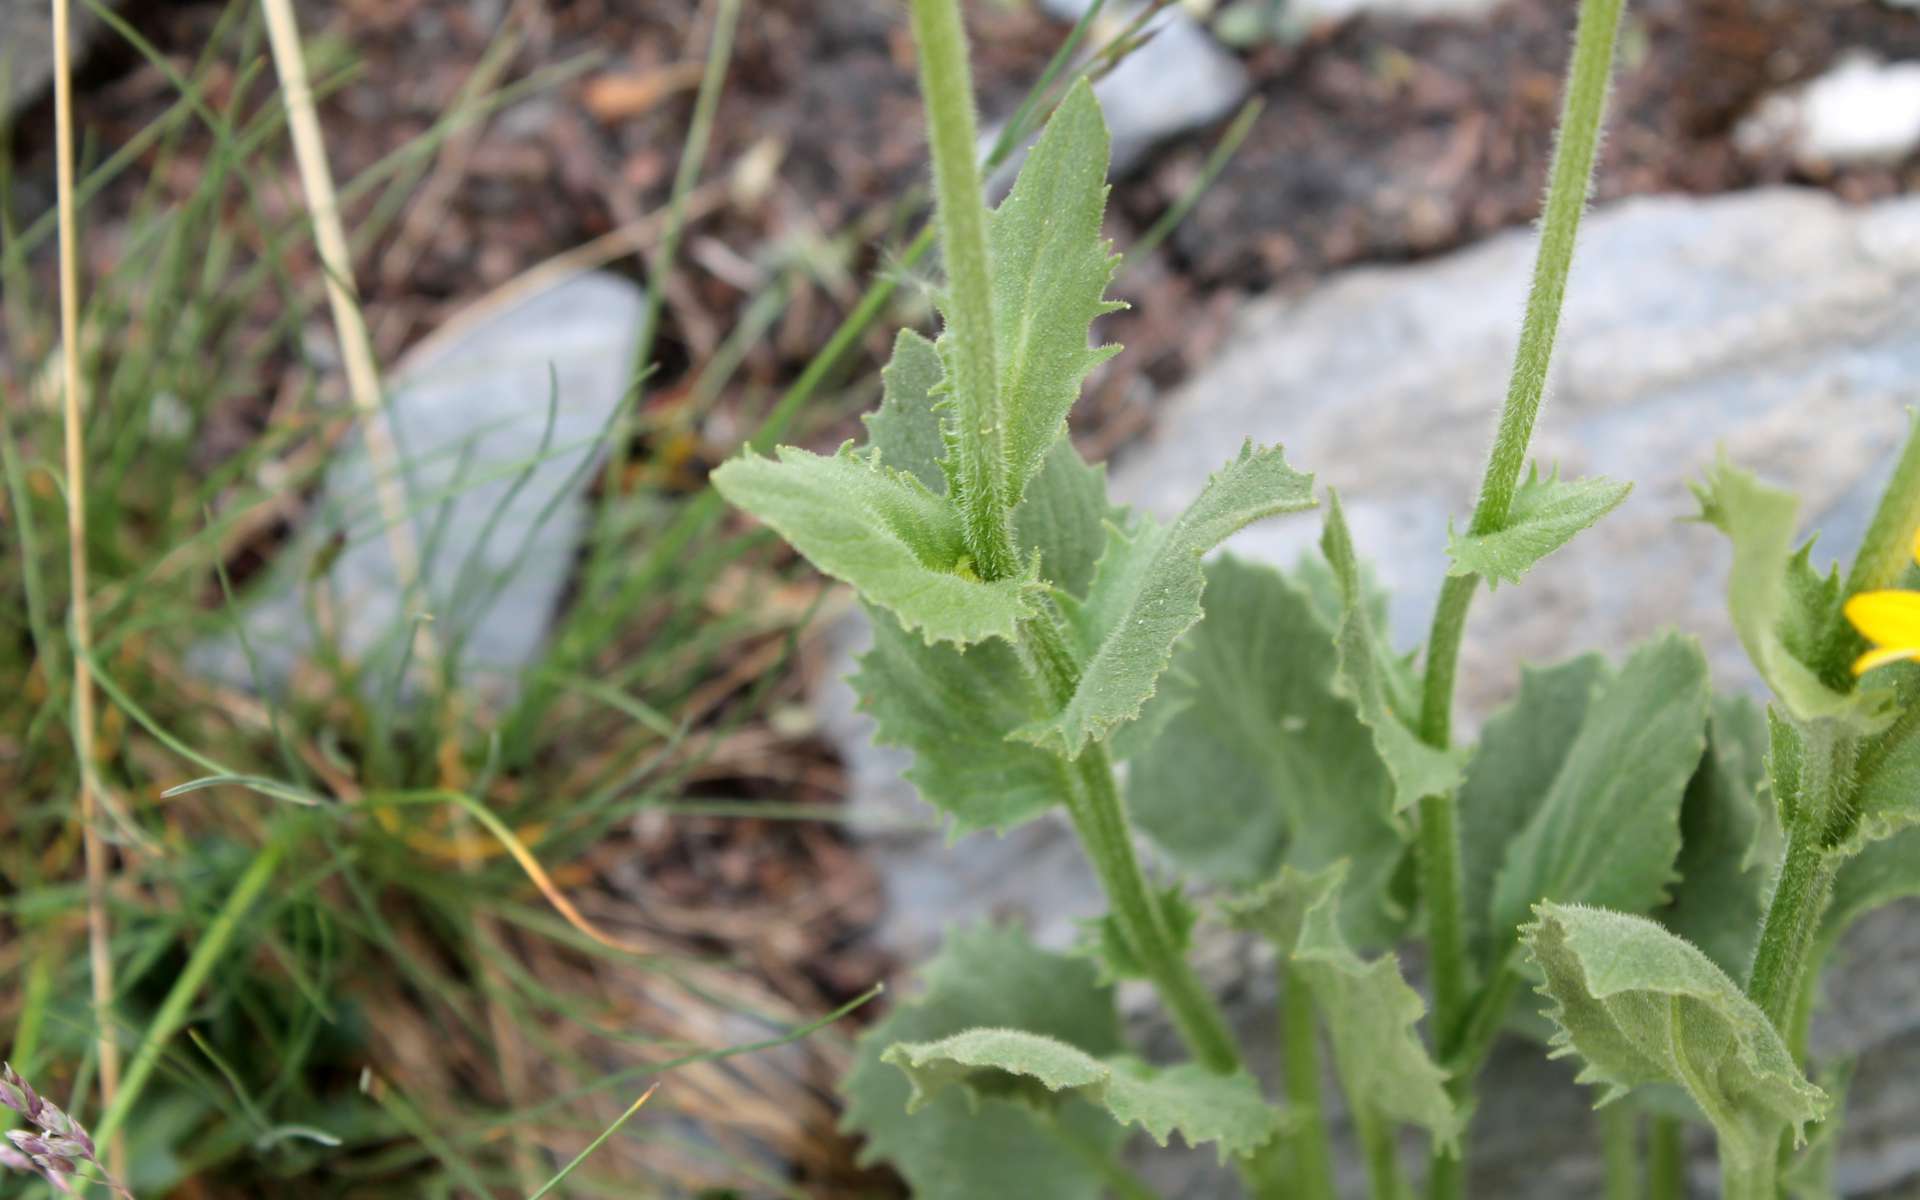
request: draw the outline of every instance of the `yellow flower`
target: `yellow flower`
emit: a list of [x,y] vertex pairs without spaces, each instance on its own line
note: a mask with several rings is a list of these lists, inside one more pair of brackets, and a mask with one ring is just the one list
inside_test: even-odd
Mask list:
[[[1862,636],[1873,644],[1873,648],[1855,660],[1852,669],[1856,675],[1897,661],[1910,660],[1920,661],[1920,592],[1888,589],[1860,593],[1850,598],[1844,608],[1845,614]],[[1914,550],[1916,562],[1920,562],[1920,531],[1916,531]]]

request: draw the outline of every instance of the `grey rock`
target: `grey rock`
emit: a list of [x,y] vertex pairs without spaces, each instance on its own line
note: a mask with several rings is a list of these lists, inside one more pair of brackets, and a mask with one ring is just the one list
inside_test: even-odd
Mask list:
[[1895,164],[1920,147],[1920,62],[1886,63],[1869,54],[1851,54],[1815,79],[1765,96],[1735,130],[1735,145],[1752,156],[1784,153],[1803,169],[1816,172],[1836,165]]
[[[489,303],[430,338],[393,374],[389,403],[394,439],[403,460],[428,614],[442,652],[459,655],[461,686],[496,701],[514,694],[520,670],[539,652],[569,573],[586,519],[585,486],[609,421],[629,386],[644,310],[642,290],[616,276],[592,272]],[[374,471],[357,436],[328,465],[316,514],[243,613],[243,627],[267,689],[278,690],[315,643],[309,593],[330,595],[337,630],[335,646],[348,660],[374,666],[362,676],[369,689],[392,677],[409,625],[374,492]],[[252,680],[242,648],[230,637],[200,646],[194,660],[201,669],[241,684]],[[337,533],[345,539],[319,590],[307,582],[314,558]]]
[[[1155,144],[1210,126],[1232,113],[1248,95],[1252,83],[1243,65],[1177,4],[1154,17],[1147,27],[1153,36],[1093,87],[1112,134],[1111,174],[1117,177],[1136,167]],[[1092,0],[1045,0],[1044,9],[1058,20],[1077,22]],[[1098,19],[1100,30],[1117,33],[1139,6],[1109,3]],[[1015,163],[1010,163],[995,177],[998,187],[1010,183]],[[1088,45],[1104,44],[1103,37],[1089,37]]]
[[[10,114],[32,102],[50,85],[54,71],[50,5],[43,0],[0,0],[0,76],[6,81],[0,104]],[[71,16],[70,49],[76,68],[85,54],[98,40],[104,26],[98,17],[76,2]]]

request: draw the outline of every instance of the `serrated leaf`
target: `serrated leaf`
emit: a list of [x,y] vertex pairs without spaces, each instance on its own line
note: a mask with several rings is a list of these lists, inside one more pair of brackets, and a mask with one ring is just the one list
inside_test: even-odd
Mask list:
[[924,799],[950,817],[956,835],[989,828],[1004,832],[1053,806],[1064,793],[1063,766],[1057,758],[1029,744],[1007,740],[1011,731],[1031,721],[1045,706],[1010,644],[1000,641],[982,642],[962,650],[943,644],[930,645],[908,633],[887,613],[869,609],[875,639],[852,681],[863,708],[877,720],[876,742],[913,750],[915,761],[906,774]]
[[1665,1082],[1681,1085],[1717,1129],[1723,1169],[1745,1175],[1776,1154],[1781,1134],[1791,1128],[1796,1138],[1828,1109],[1826,1094],[1805,1079],[1783,1041],[1762,1012],[1721,969],[1696,948],[1649,919],[1580,906],[1543,903],[1522,939],[1547,980],[1542,992],[1556,1003],[1549,1014],[1560,1031],[1554,1043],[1565,1053],[1578,1053],[1586,1064],[1579,1081],[1605,1086],[1602,1104],[1641,1084]]
[[1257,1084],[1243,1071],[1223,1076],[1191,1063],[1157,1070],[1128,1057],[1098,1058],[1053,1037],[1015,1029],[974,1028],[934,1042],[894,1044],[882,1057],[906,1073],[914,1091],[910,1109],[923,1106],[956,1085],[976,1098],[1015,1096],[1047,1108],[1060,1096],[1077,1096],[1104,1108],[1123,1126],[1140,1125],[1163,1147],[1176,1130],[1190,1145],[1215,1144],[1223,1162],[1231,1155],[1245,1155],[1266,1144],[1279,1130],[1278,1113],[1262,1099]]
[[1019,621],[1032,613],[1032,580],[1015,578],[986,582],[972,575],[957,512],[912,475],[879,465],[847,448],[828,458],[791,447],[779,447],[777,460],[750,454],[728,461],[711,476],[723,496],[776,530],[820,571],[853,586],[867,602],[890,612],[930,642],[942,641],[965,645],[993,638],[1012,639]]
[[1680,843],[1679,814],[1686,787],[1704,751],[1708,694],[1706,663],[1695,641],[1670,634],[1645,645],[1593,696],[1580,730],[1539,808],[1511,844],[1494,886],[1490,928],[1495,944],[1506,944],[1538,900],[1598,905],[1630,912],[1644,912],[1665,901]]
[[1732,542],[1733,558],[1727,589],[1729,611],[1745,651],[1770,689],[1796,721],[1831,720],[1857,732],[1870,732],[1885,724],[1885,692],[1867,686],[1845,694],[1835,690],[1789,648],[1786,633],[1823,625],[1827,618],[1806,610],[1807,604],[1821,604],[1822,589],[1808,581],[1812,570],[1792,550],[1798,502],[1792,494],[1763,485],[1754,475],[1734,467],[1723,457],[1694,490],[1701,507],[1700,518],[1721,530]]
[[[847,1101],[845,1126],[866,1136],[861,1162],[889,1160],[907,1181],[918,1200],[977,1200],[981,1197],[1033,1195],[1064,1200],[1099,1200],[1106,1195],[1106,1179],[1080,1155],[1044,1127],[1027,1106],[1003,1100],[986,1100],[972,1106],[958,1092],[938,1097],[911,1116],[906,1109],[913,1089],[899,1070],[880,1061],[884,1051],[896,1042],[936,1040],[975,1026],[1016,1024],[1070,1042],[1090,1054],[1109,1057],[1121,1049],[1119,1019],[1109,990],[1098,986],[1088,963],[1040,951],[1021,932],[978,927],[952,931],[939,954],[923,971],[927,989],[921,999],[902,1004],[859,1040],[854,1066],[840,1084]],[[1071,1133],[1097,1152],[1116,1156],[1126,1132],[1105,1113],[1083,1101],[1068,1101],[1055,1114]]]
[[1113,527],[1084,603],[1065,603],[1084,658],[1079,684],[1059,712],[1020,731],[1016,735],[1068,758],[1078,757],[1090,740],[1105,737],[1116,727],[1137,717],[1171,658],[1175,641],[1202,617],[1203,556],[1231,534],[1260,518],[1313,506],[1311,477],[1289,468],[1279,447],[1257,448],[1249,440],[1237,459],[1214,474],[1193,504],[1172,524],[1164,527],[1142,515],[1128,531]]
[[1382,654],[1382,641],[1375,631],[1358,561],[1337,495],[1330,492],[1322,550],[1340,588],[1343,612],[1336,634],[1336,690],[1352,702],[1361,721],[1370,729],[1376,750],[1394,782],[1394,811],[1403,811],[1424,797],[1452,792],[1461,782],[1466,751],[1428,746],[1409,727],[1414,714],[1397,705],[1391,686],[1394,670]]
[[1397,957],[1389,952],[1369,961],[1358,958],[1341,934],[1338,910],[1346,864],[1338,863],[1309,875],[1285,866],[1277,878],[1250,895],[1228,901],[1223,911],[1234,925],[1266,936],[1305,979],[1329,1031],[1347,1102],[1368,1107],[1389,1119],[1424,1126],[1441,1146],[1456,1146],[1464,1125],[1460,1111],[1446,1091],[1447,1074],[1433,1060],[1417,1031],[1426,1005],[1402,977]]
[[[1857,766],[1858,787],[1852,826],[1837,851],[1844,856],[1857,854],[1877,842],[1891,838],[1920,823],[1920,727],[1910,720],[1899,720],[1864,743]],[[1898,706],[1908,713],[1920,705],[1920,670],[1904,666],[1881,671],[1898,682]]]
[[1391,810],[1392,784],[1352,706],[1332,691],[1335,654],[1332,629],[1298,578],[1224,554],[1207,566],[1203,620],[1185,636],[1152,707],[1172,706],[1173,712],[1156,738],[1132,758],[1127,779],[1129,809],[1135,824],[1184,872],[1213,884],[1246,887],[1274,878],[1283,862],[1311,872],[1345,858],[1351,865],[1340,901],[1346,934],[1359,945],[1385,945],[1402,931],[1407,913],[1388,893],[1390,880],[1404,857],[1407,829]]
[[[1149,979],[1153,974],[1138,958],[1115,917],[1110,913],[1082,922],[1083,941],[1076,951],[1093,961],[1102,983],[1109,984],[1128,979]],[[1154,894],[1176,955],[1184,957],[1191,946],[1191,933],[1199,915],[1187,900],[1182,886],[1175,884]]]
[[1545,800],[1588,713],[1593,696],[1613,674],[1601,656],[1590,654],[1548,667],[1522,666],[1518,695],[1489,718],[1467,769],[1456,806],[1461,850],[1461,880],[1463,915],[1474,960],[1487,967],[1505,943],[1490,927],[1494,885],[1511,843],[1527,826]]
[[1059,437],[1014,513],[1014,534],[1017,548],[1026,559],[1038,555],[1040,578],[1074,598],[1086,597],[1101,549],[1105,545],[1107,522],[1124,523],[1126,510],[1111,506],[1107,501],[1105,468],[1090,466],[1081,458],[1068,436]]
[[1598,477],[1573,481],[1560,481],[1557,472],[1541,478],[1536,466],[1516,491],[1505,527],[1490,534],[1455,536],[1450,529],[1448,551],[1451,562],[1449,575],[1481,575],[1493,589],[1501,582],[1516,583],[1533,565],[1591,526],[1625,500],[1633,485]]
[[949,484],[940,464],[947,451],[939,415],[935,410],[934,393],[943,379],[943,365],[933,343],[913,330],[903,329],[897,335],[892,355],[882,371],[883,392],[880,407],[862,418],[868,430],[869,441],[883,466],[910,473],[936,495],[945,495]]
[[1108,131],[1090,87],[1083,79],[1069,90],[1028,155],[1009,194],[990,216],[988,230],[1000,429],[984,432],[1003,447],[1008,492],[1001,502],[1012,512],[1058,438],[1087,373],[1120,347],[1089,347],[1092,320],[1123,305],[1103,298],[1119,262],[1100,232],[1107,191]]
[[1731,976],[1745,979],[1760,932],[1777,857],[1756,852],[1756,847],[1777,841],[1776,819],[1762,790],[1767,724],[1757,707],[1745,697],[1715,696],[1712,703],[1707,750],[1688,785],[1681,811],[1681,849],[1675,864],[1679,878],[1670,903],[1653,914],[1665,926],[1698,947]]
[[1781,1184],[1790,1200],[1839,1200],[1840,1196],[1834,1177],[1846,1104],[1856,1063],[1854,1059],[1845,1059],[1822,1068],[1819,1078],[1819,1087],[1830,1099],[1828,1114],[1813,1128],[1807,1139],[1807,1143],[1782,1172]]

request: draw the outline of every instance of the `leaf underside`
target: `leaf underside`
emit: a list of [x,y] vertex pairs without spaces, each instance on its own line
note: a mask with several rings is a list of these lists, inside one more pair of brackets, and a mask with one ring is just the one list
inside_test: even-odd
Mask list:
[[914,1092],[910,1108],[926,1105],[956,1085],[976,1099],[1013,1098],[1048,1111],[1064,1097],[1077,1097],[1104,1108],[1121,1126],[1139,1125],[1163,1148],[1176,1131],[1191,1145],[1216,1144],[1223,1163],[1229,1156],[1247,1154],[1266,1144],[1279,1130],[1278,1112],[1263,1101],[1257,1084],[1244,1071],[1218,1075],[1192,1062],[1158,1070],[1127,1056],[1096,1057],[1053,1037],[1013,1029],[976,1027],[937,1041],[893,1044],[882,1057],[905,1072]]
[[[1014,1025],[1069,1042],[1090,1055],[1108,1057],[1121,1051],[1120,1025],[1110,990],[1099,986],[1089,963],[1039,950],[1018,930],[973,927],[951,931],[939,955],[924,968],[925,995],[901,1005],[859,1040],[854,1066],[839,1085],[847,1101],[845,1126],[865,1136],[861,1162],[890,1161],[920,1200],[977,1200],[981,1197],[1034,1195],[1065,1200],[1102,1200],[1108,1187],[1102,1175],[1043,1125],[1029,1106],[1004,1099],[969,1100],[957,1091],[939,1095],[910,1115],[907,1110],[913,1090],[906,1076],[880,1058],[893,1043],[937,1040],[979,1025]],[[1126,1133],[1108,1114],[1082,1100],[1068,1098],[1058,1107],[1054,1117],[1096,1153],[1117,1156]]]
[[1368,1107],[1389,1119],[1419,1125],[1431,1131],[1438,1145],[1456,1147],[1464,1126],[1462,1115],[1446,1090],[1447,1073],[1433,1061],[1417,1029],[1426,1004],[1402,977],[1397,957],[1391,952],[1367,961],[1355,954],[1341,933],[1338,907],[1346,864],[1336,864],[1309,875],[1285,866],[1277,878],[1255,892],[1226,902],[1225,914],[1233,924],[1266,937],[1306,980],[1317,1008],[1329,1027],[1337,1068],[1349,1103]]
[[1555,1001],[1549,1015],[1559,1029],[1554,1045],[1563,1053],[1576,1053],[1586,1062],[1579,1081],[1604,1086],[1602,1104],[1641,1084],[1668,1083],[1681,1085],[1716,1128],[1723,1162],[1743,1173],[1777,1152],[1780,1136],[1791,1129],[1796,1139],[1827,1111],[1827,1096],[1803,1077],[1787,1047],[1764,1014],[1721,969],[1696,948],[1649,919],[1580,906],[1545,903],[1524,932],[1524,943],[1546,978],[1543,993]]

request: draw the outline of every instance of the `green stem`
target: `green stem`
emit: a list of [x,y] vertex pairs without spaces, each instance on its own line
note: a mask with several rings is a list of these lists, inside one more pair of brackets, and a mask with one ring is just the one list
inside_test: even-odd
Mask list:
[[[1583,0],[1543,213],[1541,239],[1513,370],[1468,534],[1492,534],[1506,527],[1542,401],[1579,225],[1586,203],[1604,115],[1611,68],[1624,0]],[[1417,855],[1427,909],[1435,986],[1434,1020],[1443,1059],[1459,1034],[1465,1006],[1466,951],[1460,902],[1459,852],[1452,794],[1422,799]],[[1431,627],[1423,688],[1420,734],[1430,745],[1447,746],[1460,645],[1477,578],[1451,575],[1442,586]],[[1464,1193],[1464,1163],[1436,1149],[1430,1166],[1429,1194],[1437,1200],[1450,1200]],[[1453,1092],[1464,1101],[1469,1080],[1464,1069],[1452,1081]]]
[[1792,1037],[1794,1012],[1805,989],[1804,975],[1821,916],[1830,895],[1836,865],[1814,822],[1800,822],[1789,834],[1785,860],[1768,907],[1747,990],[1783,1037]]
[[1313,998],[1304,976],[1290,964],[1282,964],[1284,987],[1280,1016],[1283,1033],[1284,1079],[1293,1131],[1289,1140],[1292,1151],[1293,1195],[1302,1200],[1334,1200],[1337,1195],[1330,1140],[1322,1094],[1322,1082],[1318,1050],[1318,1026]]
[[1778,1166],[1772,1154],[1754,1155],[1754,1162],[1749,1169],[1741,1170],[1723,1154],[1721,1158],[1722,1200],[1779,1200]]
[[1648,1165],[1648,1200],[1685,1200],[1687,1193],[1686,1171],[1685,1128],[1680,1119],[1658,1115],[1652,1121],[1649,1136]]
[[949,350],[945,357],[959,433],[956,490],[976,571],[989,581],[1013,575],[1019,567],[1012,543],[1006,474],[1005,423],[997,418],[997,392],[986,209],[977,159],[978,138],[966,40],[958,0],[912,0],[912,24],[920,52],[920,80],[926,108],[936,199],[936,220],[948,280],[943,306]]
[[1915,531],[1920,527],[1920,423],[1910,420],[1909,435],[1847,578],[1845,595],[1894,586],[1913,560]]
[[1351,1114],[1367,1173],[1371,1200],[1400,1200],[1408,1194],[1406,1182],[1402,1175],[1393,1124],[1367,1105],[1356,1105]]
[[1605,1200],[1638,1200],[1643,1193],[1638,1146],[1640,1121],[1638,1112],[1625,1103],[1616,1101],[1599,1110],[1605,1172]]
[[1073,785],[1068,789],[1069,813],[1112,908],[1118,931],[1156,989],[1195,1058],[1212,1071],[1231,1072],[1242,1066],[1238,1047],[1220,1010],[1183,955],[1163,907],[1151,889],[1138,860],[1105,747],[1094,744],[1069,766]]

